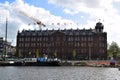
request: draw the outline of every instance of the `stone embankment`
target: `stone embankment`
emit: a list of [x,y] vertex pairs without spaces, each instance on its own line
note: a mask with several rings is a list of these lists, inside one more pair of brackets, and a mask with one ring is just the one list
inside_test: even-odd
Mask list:
[[97,67],[120,67],[120,62],[116,61],[115,64],[116,65],[110,65],[110,61],[100,60],[102,61],[73,61],[61,62],[61,65],[64,66],[84,66]]

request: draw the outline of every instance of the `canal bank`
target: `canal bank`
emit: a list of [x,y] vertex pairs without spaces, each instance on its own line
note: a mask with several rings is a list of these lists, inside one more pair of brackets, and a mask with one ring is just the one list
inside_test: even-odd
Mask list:
[[111,61],[105,60],[97,60],[93,61],[95,60],[91,60],[89,61],[65,61],[61,62],[61,65],[64,66],[84,66],[97,67],[120,67],[120,65],[119,61],[115,61],[115,65],[111,65],[110,62]]

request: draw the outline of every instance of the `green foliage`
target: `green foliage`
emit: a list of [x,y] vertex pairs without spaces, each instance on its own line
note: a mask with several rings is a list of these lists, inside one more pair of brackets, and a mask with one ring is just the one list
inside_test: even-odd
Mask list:
[[116,56],[117,58],[120,53],[120,49],[117,43],[115,42],[113,42],[109,45],[108,50],[108,57],[112,57],[112,56],[116,58]]
[[57,56],[57,50],[55,50],[54,55],[56,58]]
[[22,56],[21,51],[19,49],[18,57],[21,58]]
[[40,56],[39,53],[38,48],[36,52],[36,57],[38,58]]
[[72,55],[74,59],[76,56],[76,52],[77,51],[73,50],[73,54]]
[[4,57],[4,49],[3,51],[2,49],[1,60],[2,60],[6,59]]
[[2,57],[3,59],[4,54],[4,50],[2,50],[1,58]]

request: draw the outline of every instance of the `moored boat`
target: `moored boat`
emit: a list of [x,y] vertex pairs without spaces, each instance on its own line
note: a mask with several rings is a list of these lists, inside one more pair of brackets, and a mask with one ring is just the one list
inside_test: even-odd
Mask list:
[[56,58],[52,59],[46,58],[48,59],[42,58],[38,58],[37,61],[37,65],[40,66],[60,66],[60,61]]
[[0,66],[22,66],[22,62],[20,61],[0,61]]
[[26,58],[22,59],[14,60],[0,61],[0,66],[59,66],[60,64],[60,60],[59,60],[56,58],[53,59],[49,58],[51,59],[47,58]]
[[37,66],[37,58],[24,58],[22,62],[23,62],[23,66]]

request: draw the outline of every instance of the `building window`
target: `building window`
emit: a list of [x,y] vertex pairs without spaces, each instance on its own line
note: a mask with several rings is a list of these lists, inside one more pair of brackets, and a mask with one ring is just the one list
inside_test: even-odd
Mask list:
[[82,35],[86,35],[86,33],[84,32],[82,32]]
[[21,47],[21,44],[17,45],[20,47]]
[[46,41],[48,41],[48,37],[46,37]]
[[21,47],[24,47],[24,45],[25,44],[21,43]]
[[79,32],[76,32],[76,35],[79,35]]
[[71,33],[70,31],[69,35],[73,35],[72,31]]
[[77,37],[75,37],[75,41],[78,41]]
[[37,38],[38,43],[39,42],[39,38]]
[[72,36],[70,41],[73,41],[73,37]]
[[44,36],[43,41],[45,41],[45,37]]
[[25,38],[25,41],[27,41],[27,38]]
[[21,41],[24,41],[24,38],[21,38]]
[[92,35],[92,32],[87,33],[90,35]]
[[70,41],[70,37],[69,36],[68,41]]
[[80,43],[78,42],[77,44],[79,48],[80,44]]
[[27,44],[25,42],[25,47],[27,47]]
[[37,34],[35,32],[31,35],[35,36]]
[[36,47],[36,43],[33,43],[33,46]]
[[78,43],[76,41],[75,43],[75,47],[78,47]]
[[42,41],[42,38],[40,36],[39,41]]
[[65,38],[64,36],[63,41],[66,41],[66,37]]
[[52,40],[50,41],[53,41],[53,37],[49,38]]
[[31,40],[33,43],[34,40],[32,36]]
[[86,41],[86,37],[84,37],[84,41]]
[[33,37],[35,43],[36,39],[34,36],[34,39]]
[[19,38],[19,41],[21,41],[21,38]]

